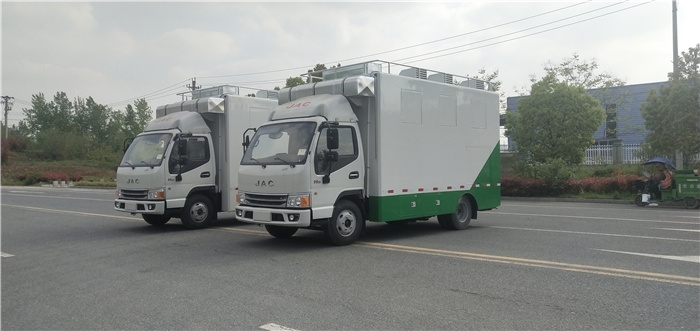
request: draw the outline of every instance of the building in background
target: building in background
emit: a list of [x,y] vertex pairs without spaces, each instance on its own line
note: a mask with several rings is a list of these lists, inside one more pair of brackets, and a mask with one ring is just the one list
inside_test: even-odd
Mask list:
[[[606,120],[594,134],[595,143],[587,153],[586,164],[627,163],[635,163],[639,162],[632,152],[638,150],[643,143],[648,131],[645,126],[641,113],[641,107],[645,102],[649,92],[663,86],[667,86],[668,82],[650,83],[620,86],[603,89],[593,89],[586,91],[595,97],[601,104],[606,113]],[[517,104],[520,99],[528,96],[507,97],[507,112],[518,113]],[[517,142],[507,137],[507,147],[501,150],[513,151],[517,150]],[[621,147],[620,151],[615,152],[611,146]],[[613,161],[614,158],[621,159]]]

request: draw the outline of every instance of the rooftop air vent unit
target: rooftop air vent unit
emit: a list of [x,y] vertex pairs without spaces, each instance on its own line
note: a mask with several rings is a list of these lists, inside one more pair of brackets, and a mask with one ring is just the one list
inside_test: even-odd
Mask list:
[[433,74],[428,77],[428,80],[444,83],[451,84],[453,84],[453,76],[449,74],[437,73],[438,74]]
[[427,79],[427,71],[426,69],[414,68],[409,68],[401,71],[400,71],[399,75],[404,76],[422,79]]
[[192,99],[196,99],[208,97],[218,97],[224,94],[228,94],[237,95],[239,94],[239,89],[237,86],[227,85],[220,86],[202,89],[192,91]]

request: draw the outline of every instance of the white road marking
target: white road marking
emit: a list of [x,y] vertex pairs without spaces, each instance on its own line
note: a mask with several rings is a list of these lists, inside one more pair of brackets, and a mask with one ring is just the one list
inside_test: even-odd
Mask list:
[[493,226],[483,226],[487,228],[509,229],[514,230],[536,231],[543,232],[566,233],[574,234],[595,235],[601,236],[620,237],[632,238],[647,239],[664,240],[675,241],[696,242],[700,242],[700,240],[688,239],[671,238],[659,237],[646,236],[628,235],[619,234],[597,233],[591,232],[573,231],[557,230],[545,229],[523,228],[515,227]]
[[603,220],[623,221],[640,222],[666,223],[681,224],[698,224],[698,222],[686,222],[670,221],[650,220],[646,220],[626,218],[595,217],[591,216],[560,215],[548,214],[535,214],[515,213],[499,212],[495,212],[489,211],[488,214],[514,215],[519,216],[547,217],[554,218],[571,218],[580,219]]
[[270,331],[298,331],[298,330],[287,327],[280,325],[272,323],[268,323],[259,327],[259,328]]
[[38,192],[22,191],[9,191],[10,193],[14,193],[31,194],[42,194],[45,192]]
[[651,254],[631,252],[620,251],[600,249],[595,250],[624,254],[642,256],[666,259],[680,261],[700,263],[700,256],[683,256],[663,255]]
[[13,257],[14,255],[2,252],[0,252],[0,256],[3,257]]
[[685,229],[667,228],[650,228],[652,229],[661,230],[678,231],[695,232],[700,232],[700,230],[692,229]]

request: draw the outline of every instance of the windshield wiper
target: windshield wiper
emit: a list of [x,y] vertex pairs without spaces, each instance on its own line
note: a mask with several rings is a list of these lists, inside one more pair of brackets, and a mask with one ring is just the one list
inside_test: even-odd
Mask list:
[[130,166],[131,168],[132,166],[132,170],[135,169],[135,166],[128,161],[124,161],[124,163]]
[[150,167],[152,170],[154,167],[155,166],[147,162],[142,160],[141,163],[143,163]]
[[261,165],[263,169],[266,168],[266,165],[261,162],[260,161],[256,159],[251,157],[250,160],[254,161],[260,165]]
[[279,157],[276,157],[273,159],[278,160],[279,160],[290,166],[292,168],[296,167],[295,166],[295,164],[286,160],[283,159]]

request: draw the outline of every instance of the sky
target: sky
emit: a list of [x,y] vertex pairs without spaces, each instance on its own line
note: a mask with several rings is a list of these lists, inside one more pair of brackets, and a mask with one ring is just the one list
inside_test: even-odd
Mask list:
[[[506,97],[529,91],[531,77],[542,78],[546,64],[556,65],[576,54],[583,60],[598,63],[597,73],[608,73],[625,81],[628,85],[665,81],[673,68],[672,2],[668,0],[651,1],[537,1],[383,2],[22,2],[1,1],[2,39],[1,95],[15,98],[8,116],[10,127],[24,118],[22,109],[31,108],[32,96],[42,93],[49,102],[57,92],[65,92],[70,100],[91,97],[98,103],[120,110],[144,97],[151,108],[182,100],[180,93],[186,92],[193,79],[203,88],[226,84],[261,89],[284,87],[286,78],[299,76],[320,62],[328,67],[380,60],[463,76],[475,76],[481,68],[489,72],[497,71]],[[679,54],[700,43],[700,0],[677,0],[677,36]]]

